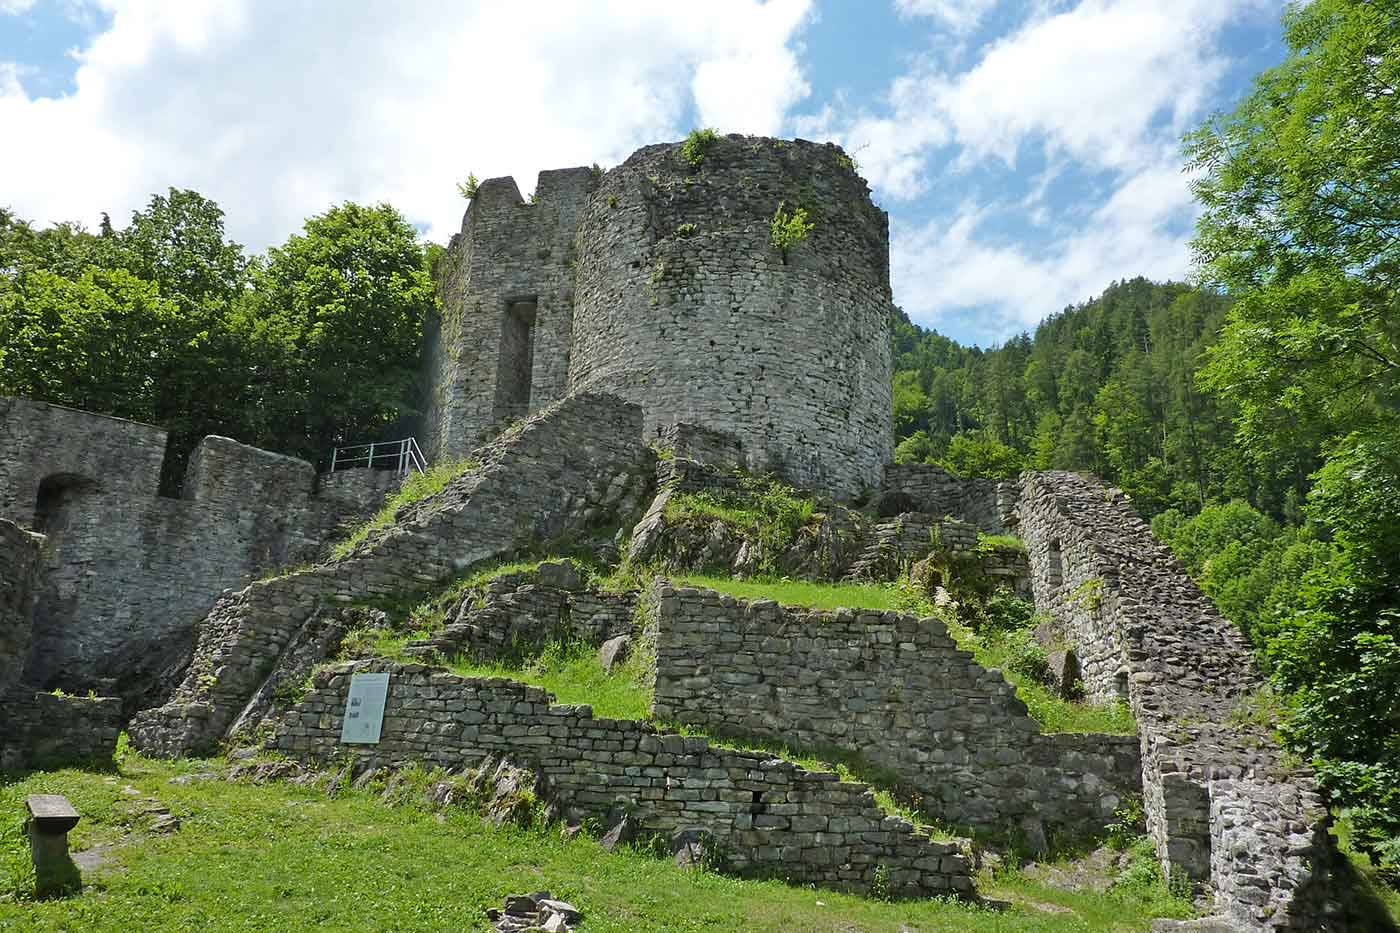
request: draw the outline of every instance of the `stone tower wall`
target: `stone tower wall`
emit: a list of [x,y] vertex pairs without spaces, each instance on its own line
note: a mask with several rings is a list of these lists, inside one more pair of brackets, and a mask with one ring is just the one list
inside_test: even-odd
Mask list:
[[441,308],[437,319],[427,323],[425,344],[427,395],[420,446],[433,461],[464,456],[507,422],[527,415],[564,396],[567,386],[573,302],[574,239],[582,206],[598,180],[589,168],[540,172],[533,201],[524,201],[512,177],[490,179],[481,184],[464,217],[462,230],[452,241],[436,270]]
[[[732,433],[742,441],[750,468],[776,470],[797,484],[847,498],[879,483],[883,467],[892,457],[890,310],[887,216],[870,202],[868,188],[836,146],[732,136],[715,140],[698,166],[688,164],[678,143],[645,147],[607,174],[582,215],[569,391],[614,393],[644,407],[648,436],[680,420]],[[806,208],[814,228],[785,260],[770,243],[770,222],[779,205]]]

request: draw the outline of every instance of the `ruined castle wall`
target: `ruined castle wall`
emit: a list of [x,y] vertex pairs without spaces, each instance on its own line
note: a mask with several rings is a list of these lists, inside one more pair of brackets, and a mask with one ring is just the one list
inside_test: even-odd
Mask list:
[[511,419],[523,417],[562,397],[566,390],[572,328],[574,244],[580,210],[597,180],[590,169],[580,168],[540,172],[534,199],[526,203],[512,178],[489,179],[481,184],[464,217],[461,233],[454,237],[436,272],[441,303],[438,319],[427,322],[426,358],[428,392],[425,421],[419,440],[430,461],[464,456]]
[[0,696],[18,683],[30,644],[33,606],[33,586],[44,538],[26,531],[10,521],[0,519]]
[[7,693],[0,691],[0,709],[4,710],[3,727],[0,731],[0,772],[16,772],[26,769],[50,769],[71,766],[99,766],[112,760],[120,728],[121,716],[121,700],[109,697],[97,698],[58,695],[15,687]]
[[26,684],[77,692],[119,693],[130,702],[149,701],[177,675],[193,644],[193,627],[225,588],[242,585],[261,572],[310,559],[327,537],[366,515],[367,480],[338,480],[317,492],[312,465],[218,437],[205,437],[190,459],[181,500],[157,496],[166,435],[155,427],[22,399],[1,398],[0,516],[41,527],[48,537],[33,582],[32,638],[19,656]]
[[634,522],[650,493],[653,457],[640,443],[641,412],[634,406],[607,397],[569,397],[501,435],[496,442],[477,451],[481,464],[457,477],[443,491],[401,509],[394,524],[374,532],[342,558],[251,585],[220,600],[199,627],[194,660],[170,704],[140,714],[130,727],[133,743],[147,752],[169,755],[207,753],[213,749],[303,626],[313,623],[323,607],[419,592],[483,561],[514,553],[522,548],[566,536],[579,539],[613,521]]
[[[883,466],[892,456],[891,372],[887,216],[871,203],[866,185],[835,146],[733,136],[712,143],[698,167],[685,162],[678,144],[645,147],[608,173],[582,213],[569,387],[573,392],[609,392],[643,406],[648,437],[681,420],[736,435],[751,470],[774,469],[795,484],[847,498],[879,483]],[[806,209],[815,229],[785,260],[770,243],[770,223],[779,204]]]
[[661,719],[698,725],[711,733],[761,737],[808,749],[838,749],[859,755],[922,793],[924,809],[935,818],[989,833],[1021,833],[1033,844],[1042,844],[1051,829],[1083,836],[1103,829],[1122,800],[1139,786],[1138,740],[1135,736],[1044,735],[1001,672],[980,667],[969,652],[959,650],[941,621],[895,613],[844,609],[821,611],[783,607],[771,601],[747,602],[707,590],[663,588],[658,607],[654,712]]
[[[587,706],[554,705],[544,690],[503,679],[467,679],[422,666],[353,661],[316,674],[315,689],[284,717],[276,748],[301,759],[325,765],[346,755],[373,767],[425,762],[453,770],[476,764],[486,755],[503,755],[530,766],[546,779],[565,806],[601,819],[629,805],[643,833],[667,834],[686,829],[707,829],[737,874],[776,874],[792,881],[868,892],[881,875],[890,893],[901,897],[972,893],[969,865],[953,843],[937,842],[915,832],[912,824],[882,812],[865,784],[841,782],[835,774],[807,771],[769,755],[714,747],[705,738],[658,734],[648,723],[595,718]],[[389,671],[391,681],[378,745],[341,745],[339,739],[350,681],[355,671]]]
[[99,491],[138,498],[157,495],[166,443],[166,432],[156,427],[26,399],[0,396],[0,515],[25,526],[34,526],[41,487],[55,500],[66,491]]
[[1014,513],[1017,490],[1015,484],[984,478],[960,477],[934,464],[892,464],[886,468],[884,482],[875,502],[882,515],[894,515],[904,512],[918,512],[951,516],[971,524],[987,534],[1003,534],[1015,523]]
[[1022,475],[1018,529],[1029,551],[1036,608],[1051,614],[1059,634],[1077,651],[1089,694],[1099,699],[1128,698],[1142,734],[1143,792],[1148,827],[1165,870],[1205,882],[1214,890],[1216,909],[1242,930],[1310,930],[1323,928],[1324,918],[1338,906],[1328,901],[1328,870],[1334,856],[1326,829],[1328,815],[1312,773],[1286,757],[1269,729],[1249,722],[1246,705],[1261,683],[1249,645],[1232,623],[1224,619],[1118,490],[1076,473],[1042,472]]

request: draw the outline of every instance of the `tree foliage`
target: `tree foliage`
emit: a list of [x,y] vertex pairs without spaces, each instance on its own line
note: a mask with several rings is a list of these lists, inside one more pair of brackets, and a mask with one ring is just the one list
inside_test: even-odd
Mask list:
[[205,434],[216,433],[316,461],[332,442],[369,437],[411,411],[421,321],[434,302],[427,253],[410,226],[389,206],[342,205],[308,221],[304,232],[262,259],[226,239],[221,208],[193,191],[173,189],[155,197],[119,231],[105,221],[98,234],[69,223],[41,229],[0,208],[0,391],[161,425],[170,433],[164,489],[176,493],[187,455]]

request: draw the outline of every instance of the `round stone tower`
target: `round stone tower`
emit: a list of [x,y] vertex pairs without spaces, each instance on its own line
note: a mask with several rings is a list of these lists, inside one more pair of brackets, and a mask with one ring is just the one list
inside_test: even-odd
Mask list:
[[[681,143],[645,147],[605,175],[580,218],[568,391],[617,394],[644,407],[649,435],[670,423],[687,422],[731,433],[742,442],[749,467],[774,470],[796,484],[848,499],[880,482],[883,465],[892,459],[891,362],[887,216],[870,201],[868,189],[840,148],[801,141],[719,136],[688,159]],[[772,243],[771,226],[779,207],[788,214],[801,207],[812,227],[807,237],[783,253]]]

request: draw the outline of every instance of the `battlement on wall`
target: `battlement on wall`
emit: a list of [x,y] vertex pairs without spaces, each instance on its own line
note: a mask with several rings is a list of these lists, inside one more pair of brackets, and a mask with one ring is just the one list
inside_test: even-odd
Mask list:
[[152,426],[21,398],[0,399],[0,517],[44,532],[48,543],[36,565],[27,644],[22,649],[0,645],[0,657],[22,666],[26,683],[76,692],[118,692],[130,699],[144,698],[177,675],[192,646],[193,626],[225,588],[244,583],[261,571],[307,559],[347,521],[370,512],[386,488],[380,476],[336,477],[319,490],[313,465],[218,436],[204,438],[189,459],[181,499],[158,496],[167,432]]
[[[464,456],[496,428],[567,394],[610,393],[642,406],[648,440],[678,421],[732,434],[740,441],[747,468],[775,472],[797,485],[849,499],[878,484],[891,451],[888,218],[869,198],[869,189],[837,146],[730,135],[710,141],[699,164],[684,157],[680,142],[645,147],[606,174],[580,168],[541,173],[534,201],[527,205],[510,177],[483,181],[437,273],[443,312],[427,329],[428,386],[424,448],[433,460]],[[781,252],[771,242],[771,220],[779,205],[805,209],[814,225],[803,243]]]

